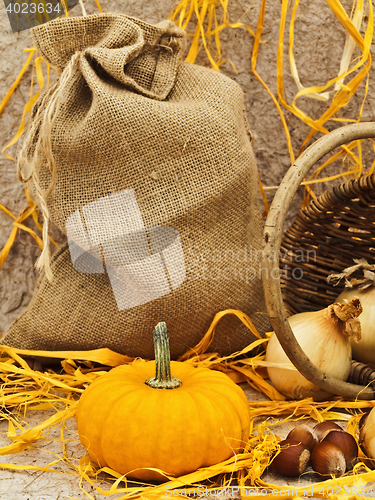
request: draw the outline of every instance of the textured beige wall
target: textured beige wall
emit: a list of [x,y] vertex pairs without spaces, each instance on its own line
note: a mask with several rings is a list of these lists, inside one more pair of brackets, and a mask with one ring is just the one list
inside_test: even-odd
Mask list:
[[[290,164],[285,136],[280,119],[273,101],[251,71],[251,54],[254,40],[244,28],[236,29],[226,29],[222,34],[222,48],[227,61],[220,67],[224,73],[239,83],[245,94],[249,122],[255,136],[254,147],[262,180],[265,185],[275,185],[281,180]],[[335,18],[325,0],[301,0],[295,28],[295,55],[302,83],[306,86],[323,84],[337,74],[345,41],[345,31]],[[20,315],[31,299],[35,284],[36,274],[33,266],[39,250],[34,240],[22,230],[0,272],[0,332],[6,330],[12,321]],[[0,100],[4,96],[21,69],[28,56],[22,50],[32,45],[29,31],[12,34],[2,1],[0,7]],[[260,48],[257,66],[258,71],[274,93],[276,92],[276,57],[281,6],[281,0],[269,0],[266,11],[263,40]],[[175,4],[175,0],[162,0],[150,2],[135,0],[100,0],[104,11],[117,11],[151,22],[157,22],[165,18]],[[20,122],[24,105],[28,101],[31,73],[29,69],[0,117],[0,146],[4,147],[15,134]],[[17,179],[15,164],[1,155],[0,160],[0,202],[16,215],[26,204],[22,186]],[[255,31],[261,0],[230,0],[230,18],[233,23],[240,19],[249,24]],[[297,152],[310,129],[294,116],[285,112],[295,153]],[[363,112],[363,121],[375,120],[375,79],[373,70],[370,76],[368,97]],[[318,101],[300,99],[299,104],[306,113],[316,119],[326,108],[326,104]],[[357,118],[364,93],[364,84],[352,102],[338,116],[350,118]],[[0,211],[0,249],[4,246],[12,228],[11,218]],[[286,45],[284,62],[286,96],[289,102],[297,90],[289,72]],[[85,1],[88,13],[97,12],[95,0]],[[289,217],[292,218],[299,205],[301,198],[300,192]],[[351,0],[343,0],[343,4],[349,12],[352,4]],[[202,55],[197,62],[208,65],[207,59]],[[80,15],[80,7],[76,6],[71,14]],[[328,129],[336,128],[339,123],[329,122]],[[16,156],[16,146],[9,151]],[[375,49],[372,45],[373,58]]]

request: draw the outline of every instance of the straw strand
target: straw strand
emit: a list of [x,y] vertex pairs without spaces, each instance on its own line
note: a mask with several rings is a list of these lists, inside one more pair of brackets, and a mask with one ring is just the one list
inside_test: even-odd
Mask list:
[[[32,121],[19,155],[18,162],[18,173],[19,179],[23,182],[27,182],[32,181],[35,191],[38,203],[43,217],[43,251],[36,264],[36,268],[40,270],[45,269],[47,278],[52,281],[52,272],[50,266],[50,254],[48,242],[49,214],[47,199],[54,189],[56,180],[56,165],[53,153],[51,138],[52,129],[55,122],[60,103],[61,97],[65,89],[72,77],[75,69],[79,63],[80,52],[76,52],[71,59],[67,66],[64,70],[56,87],[54,87],[45,95],[41,104],[38,108]],[[45,191],[40,184],[39,177],[40,168],[47,164],[51,176],[51,180],[47,189]],[[34,150],[31,158],[29,153]],[[24,174],[25,170],[27,173],[26,177]]]

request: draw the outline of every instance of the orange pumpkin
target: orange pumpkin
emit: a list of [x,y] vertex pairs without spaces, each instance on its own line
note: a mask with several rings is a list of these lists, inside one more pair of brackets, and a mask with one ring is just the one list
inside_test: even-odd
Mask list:
[[197,368],[187,362],[170,362],[168,339],[165,323],[159,323],[154,331],[155,355],[156,361],[136,361],[131,365],[123,365],[115,368],[92,383],[84,392],[79,402],[76,415],[79,437],[93,461],[102,467],[108,466],[114,470],[129,477],[144,480],[164,480],[163,474],[146,468],[159,469],[172,476],[179,476],[221,462],[242,451],[249,435],[250,415],[248,402],[242,389],[223,373],[205,368]]

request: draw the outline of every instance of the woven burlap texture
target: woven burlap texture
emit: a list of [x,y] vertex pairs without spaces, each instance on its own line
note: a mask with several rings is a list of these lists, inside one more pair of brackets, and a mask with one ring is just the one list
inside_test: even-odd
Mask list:
[[[182,244],[187,276],[181,285],[155,300],[124,310],[118,309],[108,274],[89,274],[77,271],[73,266],[68,244],[56,251],[51,260],[52,282],[41,276],[29,308],[11,326],[3,340],[4,344],[25,349],[72,350],[106,347],[132,356],[153,357],[152,330],[159,321],[167,322],[172,358],[176,358],[200,340],[218,311],[230,308],[239,309],[250,315],[265,311],[262,285],[260,277],[261,221],[257,198],[257,172],[241,89],[235,82],[216,71],[184,62],[181,55],[185,33],[168,20],[154,26],[121,14],[110,13],[56,20],[33,29],[35,45],[49,62],[63,71],[60,81],[39,100],[33,111],[33,120],[40,119],[57,91],[59,96],[50,136],[55,168],[53,188],[45,199],[49,219],[65,233],[67,219],[76,211],[98,199],[126,190],[133,190],[146,227],[168,226],[177,230]],[[46,156],[41,154],[36,165],[31,162],[40,128],[34,124],[27,154],[28,162],[23,163],[22,172],[39,204],[51,185],[52,177]],[[235,317],[226,317],[218,326],[212,348],[225,355],[245,347],[254,339]],[[260,314],[255,321],[261,330],[267,327],[267,316]]]

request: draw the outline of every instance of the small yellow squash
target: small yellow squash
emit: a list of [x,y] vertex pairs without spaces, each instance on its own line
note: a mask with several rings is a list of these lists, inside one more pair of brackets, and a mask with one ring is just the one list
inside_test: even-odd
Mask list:
[[243,391],[223,373],[205,368],[197,368],[187,362],[170,362],[169,346],[165,323],[159,323],[154,330],[155,356],[156,361],[136,361],[131,365],[123,365],[113,369],[90,385],[84,392],[80,400],[76,415],[79,437],[93,461],[102,467],[108,466],[119,473],[141,480],[166,480],[165,476],[150,468],[159,469],[172,476],[180,476],[220,462],[242,451],[249,435],[250,415],[248,402]]

